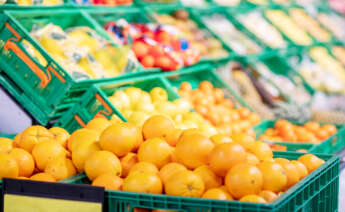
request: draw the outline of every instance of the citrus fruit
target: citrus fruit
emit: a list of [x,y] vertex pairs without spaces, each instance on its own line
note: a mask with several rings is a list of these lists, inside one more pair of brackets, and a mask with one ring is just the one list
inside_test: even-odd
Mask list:
[[218,187],[222,185],[222,178],[218,176],[211,170],[209,166],[205,165],[202,165],[194,170],[193,172],[199,175],[202,179],[204,183],[205,187],[206,190]]
[[95,118],[88,122],[86,126],[85,127],[85,128],[97,131],[100,133],[106,129],[106,128],[110,126],[111,122],[107,119],[103,117],[99,117]]
[[122,180],[120,177],[113,174],[109,174],[107,173],[105,174],[99,175],[98,177],[93,180],[92,185],[94,186],[98,186],[106,188],[104,189],[113,190],[121,190],[123,182],[123,178]]
[[139,162],[132,166],[132,167],[129,172],[129,174],[137,172],[151,172],[149,173],[157,174],[158,176],[159,171],[156,166],[152,163],[146,162]]
[[147,140],[139,147],[138,152],[138,160],[141,162],[150,162],[156,165],[159,169],[163,166],[171,161],[172,147],[171,149],[170,145],[163,140],[159,138],[153,138]]
[[323,164],[325,163],[325,161],[312,154],[306,154],[297,159],[300,162],[304,164],[308,171],[308,173],[310,173],[319,167]]
[[85,129],[79,129],[72,133],[68,141],[68,147],[69,151],[73,152],[75,149],[75,148],[80,146],[80,143],[89,142],[93,142],[98,141],[99,135],[100,134],[96,131],[84,128]]
[[8,138],[0,137],[0,153],[8,153],[12,150],[13,146],[13,142],[12,140]]
[[255,155],[251,153],[247,153],[247,163],[254,165],[260,164],[259,163],[260,161],[258,159]]
[[92,180],[99,176],[99,175],[107,173],[112,174],[119,176],[121,176],[121,173],[122,169],[120,161],[117,157],[117,156],[110,152],[106,151],[97,151],[99,152],[95,152],[88,157],[85,162],[84,169],[86,174],[90,180]]
[[234,143],[224,143],[226,144],[221,144],[216,146],[211,152],[208,159],[210,168],[219,176],[220,176],[224,177],[231,168],[237,164],[244,162],[246,162],[247,158],[247,155],[245,150],[240,144]]
[[32,152],[32,150],[37,143],[44,141],[48,141],[52,139],[53,139],[53,135],[45,128],[41,126],[35,125],[33,126],[31,126],[26,129],[21,133],[21,137],[19,143],[18,143],[20,148],[24,149],[30,153]]
[[330,136],[336,133],[337,132],[337,128],[333,125],[325,124],[327,125],[323,125],[321,128],[326,131],[327,131],[328,135]]
[[286,185],[284,189],[285,190],[289,188],[298,182],[300,178],[299,172],[297,168],[294,164],[290,163],[290,161],[286,159],[282,158],[276,158],[275,161],[281,165],[284,170],[287,177],[287,181]]
[[121,164],[122,168],[122,177],[127,177],[132,167],[137,163],[138,163],[138,159],[137,154],[133,153],[129,152],[131,153],[129,153],[120,159]]
[[76,170],[71,160],[66,158],[58,158],[54,160],[49,162],[48,162],[45,168],[44,172],[49,174],[52,176],[58,181],[65,179],[72,176],[76,175]]
[[204,189],[205,189],[204,183],[201,177],[195,173],[191,171],[185,170],[187,171],[182,171],[178,172],[171,176],[167,182],[165,184],[165,193],[168,195],[180,196],[193,197],[199,197],[204,193]]
[[172,175],[180,171],[188,170],[186,168],[186,167],[181,164],[177,163],[168,163],[161,168],[159,172],[159,175],[164,185]]
[[222,189],[218,188],[212,188],[208,190],[202,195],[202,198],[212,199],[221,200],[233,200],[232,196],[227,192]]
[[295,165],[299,173],[300,177],[300,179],[302,179],[308,175],[308,171],[305,165],[302,163],[296,160],[294,160],[290,161],[290,162]]
[[30,180],[38,181],[51,182],[56,182],[56,179],[54,177],[47,173],[38,173],[30,177]]
[[59,143],[65,148],[67,148],[67,142],[70,136],[70,135],[65,129],[58,127],[52,127],[54,128],[50,128],[49,131],[50,132],[52,133],[54,139]]
[[263,190],[269,190],[274,192],[278,192],[280,191],[286,186],[287,182],[287,177],[285,172],[281,165],[275,162],[269,161],[264,161],[257,165],[257,166],[260,170],[263,176]]
[[279,197],[278,196],[276,193],[275,193],[271,191],[267,190],[264,190],[260,192],[259,195],[260,196],[266,200],[266,201],[270,203],[271,202],[272,202]]
[[15,159],[8,154],[4,153],[0,153],[0,180],[3,178],[14,178],[18,177],[19,170],[18,165]]
[[207,157],[212,150],[214,146],[214,145],[211,140],[204,136],[200,134],[196,133],[197,134],[183,135],[182,135],[179,141],[176,146],[175,151],[175,155],[178,161],[180,162],[188,168],[189,168],[193,169],[198,167],[207,163]]
[[31,154],[26,151],[26,150],[18,148],[13,148],[9,154],[9,155],[16,160],[19,170],[19,176],[28,177],[30,177],[31,176],[33,172],[35,167],[35,163],[33,158]]
[[210,138],[212,142],[216,145],[226,143],[230,143],[234,141],[229,137],[225,135],[221,134],[217,134],[210,137]]
[[266,203],[265,199],[257,195],[247,195],[243,197],[238,201],[245,202],[260,203]]
[[167,143],[171,146],[175,147],[177,143],[178,142],[181,135],[183,131],[184,130],[178,129],[174,129],[171,133],[167,135],[166,140]]
[[43,171],[48,163],[58,158],[62,158],[66,157],[67,150],[66,150],[58,143],[54,141],[50,140],[50,141],[41,142],[35,145],[35,146],[32,151],[32,155],[39,170]]
[[146,120],[144,124],[142,129],[143,135],[145,140],[151,138],[161,138],[165,140],[174,130],[175,128],[173,121],[169,118],[165,116],[161,115],[155,115]]
[[121,123],[117,123],[113,124],[107,128],[103,131],[100,137],[100,141],[99,141],[101,149],[106,150],[112,152],[119,157],[121,157],[125,155],[131,151],[136,145],[137,144],[140,132],[138,128],[134,125],[130,123],[126,123],[125,122]]
[[255,139],[251,136],[245,133],[238,133],[240,134],[235,134],[231,136],[232,140],[237,143],[243,146],[244,148],[249,150],[250,149],[254,148],[255,143]]
[[249,151],[251,152],[261,161],[273,158],[273,153],[271,149],[268,144],[264,143],[265,142],[256,141],[254,145]]
[[136,173],[131,173],[124,179],[122,188],[124,192],[125,191],[136,192],[146,193],[161,194],[163,189],[162,183],[160,178],[159,178],[157,174],[150,172],[134,172]]
[[13,142],[13,147],[19,147],[19,143],[21,138],[21,133],[19,133],[14,137]]
[[83,142],[79,142],[79,144],[77,148],[72,152],[72,159],[73,163],[77,169],[80,173],[84,171],[84,165],[87,158],[95,152],[100,151],[99,143],[90,139],[92,140],[86,140]]
[[263,176],[260,170],[254,165],[246,164],[247,163],[243,163],[235,166],[228,172],[225,178],[225,184],[228,190],[233,197],[237,198],[241,198],[246,195],[253,194],[258,194],[260,191],[262,187],[263,183]]

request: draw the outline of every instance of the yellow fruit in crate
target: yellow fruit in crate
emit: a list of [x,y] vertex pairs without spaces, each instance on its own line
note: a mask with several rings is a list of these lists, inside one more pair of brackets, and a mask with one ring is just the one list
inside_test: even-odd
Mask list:
[[179,114],[184,114],[190,112],[190,111],[192,108],[192,107],[189,101],[185,99],[179,98],[181,99],[177,99],[173,101],[174,106],[175,104],[176,109],[176,113]]
[[165,184],[165,193],[168,195],[180,196],[193,197],[199,197],[204,193],[205,187],[204,183],[200,176],[195,173],[191,171],[185,170],[187,171],[182,171],[178,172],[171,176],[167,182]]
[[287,177],[287,183],[284,189],[285,190],[286,190],[298,182],[300,179],[299,171],[297,167],[292,163],[288,160],[284,158],[276,158],[275,161],[276,162],[280,164],[284,170]]
[[310,173],[319,167],[323,164],[325,163],[325,161],[312,154],[306,154],[302,156],[297,160],[302,163],[303,163],[308,170],[308,173]]
[[71,160],[66,158],[59,158],[49,162],[46,167],[44,171],[44,172],[49,174],[55,178],[58,181],[65,179],[72,176],[76,175],[76,170]]
[[170,145],[163,140],[159,138],[152,138],[147,140],[142,144],[141,145],[138,150],[138,158],[140,162],[149,162],[154,164],[159,168],[170,162],[171,162],[172,148]]
[[129,172],[129,174],[137,172],[150,172],[154,174],[158,174],[159,172],[158,168],[152,163],[146,162],[141,162],[137,163],[133,166],[132,167]]
[[70,136],[70,135],[65,129],[58,127],[54,127],[49,129],[49,132],[51,132],[55,140],[59,143],[65,148],[67,148],[67,142]]
[[155,107],[152,103],[148,102],[149,103],[140,102],[135,106],[134,110],[139,112],[140,110],[140,112],[149,113],[153,113],[155,111]]
[[93,180],[102,174],[109,173],[119,176],[121,176],[122,170],[121,164],[120,161],[117,157],[117,156],[110,152],[106,151],[100,151],[93,153],[85,162],[85,164],[84,169],[86,174],[90,180]]
[[48,141],[44,142],[41,142],[35,145],[35,146],[32,151],[32,154],[36,164],[37,168],[42,171],[46,168],[46,166],[49,162],[54,160],[58,158],[65,158],[67,153],[67,150],[66,150],[58,143],[54,141]]
[[308,175],[308,171],[304,164],[298,161],[294,160],[292,160],[291,163],[295,165],[299,173],[300,177],[300,179],[302,179]]
[[268,160],[273,158],[273,153],[269,145],[263,142],[257,141],[256,141],[253,147],[252,147],[248,150],[253,153],[260,161]]
[[119,157],[121,157],[129,153],[136,145],[138,141],[138,139],[141,133],[139,129],[134,125],[130,123],[126,123],[124,122],[122,123],[116,123],[110,126],[103,131],[100,137],[100,141],[99,141],[101,149],[109,151],[115,154]]
[[233,141],[237,143],[242,145],[242,146],[248,150],[254,148],[255,144],[255,138],[254,138],[251,136],[245,133],[241,133],[233,135],[231,137]]
[[202,195],[202,198],[210,199],[223,200],[233,200],[232,196],[226,191],[222,190],[224,189],[216,188],[212,188],[208,190]]
[[93,55],[98,62],[101,63],[105,71],[109,77],[114,77],[118,75],[120,71],[117,67],[115,63],[114,64],[112,56],[110,53],[107,49],[108,48],[104,48],[102,49],[98,49],[97,51],[93,52]]
[[166,140],[166,141],[170,146],[175,147],[183,131],[180,129],[175,129],[169,134],[168,135],[165,140]]
[[12,150],[13,146],[13,142],[12,140],[8,138],[0,137],[0,153],[8,153]]
[[155,109],[157,112],[157,113],[166,115],[171,116],[177,115],[176,114],[176,109],[173,103],[172,103],[168,101],[156,101],[154,104]]
[[258,194],[261,190],[263,183],[263,176],[260,170],[254,165],[246,164],[247,163],[243,163],[237,165],[230,169],[226,175],[225,180],[225,184],[228,190],[232,196],[238,199],[241,198],[246,195],[254,194]]
[[8,154],[6,153],[0,153],[0,180],[3,178],[14,178],[18,177],[19,170],[18,165],[15,159]]
[[95,79],[100,77],[102,76],[98,76],[96,71],[97,70],[93,70],[92,65],[91,65],[89,60],[85,57],[82,57],[78,62],[77,64],[82,68],[86,75],[87,74],[91,79]]
[[[39,41],[40,43],[44,48],[47,52],[57,54],[64,55],[64,50],[63,50],[61,45],[55,40],[49,37],[49,36],[44,35],[40,37]],[[63,30],[60,27],[61,31]]]
[[125,93],[128,97],[130,101],[130,105],[132,108],[136,106],[137,102],[138,102],[143,91],[140,89],[135,87],[131,87],[124,90]]
[[141,104],[147,104],[151,103],[152,105],[152,100],[150,94],[148,92],[144,91],[142,91],[141,94],[140,99],[139,97],[138,104],[136,106],[140,105]]
[[199,167],[194,170],[194,173],[198,174],[202,179],[205,185],[205,189],[207,190],[209,189],[218,187],[222,185],[222,178],[218,176],[211,170],[209,166],[205,165]]
[[128,95],[122,90],[118,90],[120,91],[116,91],[112,96],[114,101],[118,102],[121,106],[121,107],[126,108],[130,108],[131,104],[131,101]]
[[254,165],[260,164],[259,163],[260,161],[259,160],[254,154],[250,153],[247,152],[247,163]]
[[181,164],[177,163],[168,163],[161,168],[159,172],[159,175],[164,185],[172,175],[180,171],[188,170],[187,169],[187,168]]
[[226,143],[230,143],[234,141],[228,136],[221,134],[217,134],[210,137],[210,138],[212,142],[216,145]]
[[176,146],[175,151],[175,155],[178,161],[180,162],[188,168],[192,168],[190,169],[196,168],[207,163],[207,158],[214,146],[214,145],[211,140],[204,136],[200,134],[196,133],[197,134],[183,135],[181,136],[179,141]]
[[81,129],[77,130],[71,134],[71,135],[68,142],[68,149],[72,152],[78,147],[80,146],[80,143],[98,141],[99,135],[100,134],[96,131],[83,128],[85,129]]
[[118,176],[117,176],[113,174],[103,174],[99,176],[92,182],[93,187],[94,186],[99,186],[103,187],[108,190],[121,190],[123,182],[123,179]]
[[172,120],[166,116],[162,115],[155,115],[146,120],[142,128],[142,132],[144,137],[144,139],[155,138],[161,138],[165,140],[168,135],[175,129],[174,124]]
[[74,40],[78,46],[88,47],[89,51],[91,52],[96,51],[99,47],[100,49],[100,42],[98,41],[94,38],[89,35],[86,31],[78,30],[74,30],[68,33],[68,35],[69,37],[74,39]]
[[16,160],[19,170],[19,176],[28,177],[30,177],[31,176],[33,172],[35,167],[35,163],[33,158],[31,154],[26,151],[26,150],[18,148],[13,148],[9,154],[9,155]]
[[158,87],[153,88],[150,92],[150,95],[153,102],[160,102],[167,101],[168,99],[168,95],[166,91],[162,88]]
[[30,177],[30,180],[38,181],[51,182],[56,182],[56,179],[54,177],[47,173],[38,173]]
[[14,137],[13,142],[13,147],[19,147],[19,143],[21,138],[21,133],[19,133]]
[[158,175],[151,172],[138,172],[131,174],[131,173],[124,179],[122,189],[124,191],[137,192],[144,193],[161,194],[163,189],[162,183]]
[[105,129],[111,125],[111,122],[105,118],[95,118],[93,119],[89,122],[87,123],[86,128],[92,130],[94,130],[100,133],[102,133]]
[[267,203],[264,198],[261,197],[257,195],[247,195],[243,197],[238,201],[245,202],[260,203]]
[[32,152],[32,150],[36,144],[45,141],[49,141],[53,139],[53,135],[45,128],[41,126],[39,126],[33,125],[35,126],[31,126],[24,130],[21,134],[21,138],[19,142],[19,147],[23,149],[24,149],[30,153]]
[[79,173],[84,171],[84,165],[87,158],[95,152],[100,151],[99,143],[95,141],[89,140],[91,141],[85,141],[79,144],[77,149],[76,147],[72,154],[72,160]]
[[218,132],[216,128],[209,124],[200,124],[199,127],[199,129],[205,136],[210,137],[214,135],[218,134]]
[[265,190],[264,190],[260,192],[259,195],[260,196],[266,200],[268,202],[272,202],[279,197],[278,196],[276,193],[275,193],[271,191]]
[[285,172],[281,165],[275,162],[269,161],[264,161],[260,163],[257,166],[260,170],[263,176],[263,185],[262,189],[265,190],[269,190],[274,192],[278,192],[280,191],[286,186],[287,182],[287,177]]
[[136,125],[137,126],[139,126],[142,127],[146,120],[150,118],[150,115],[148,113],[140,111],[133,111],[128,119],[129,122]]
[[138,159],[137,154],[131,152],[129,153],[120,159],[121,164],[122,168],[122,177],[127,177],[132,167],[137,163],[138,163]]

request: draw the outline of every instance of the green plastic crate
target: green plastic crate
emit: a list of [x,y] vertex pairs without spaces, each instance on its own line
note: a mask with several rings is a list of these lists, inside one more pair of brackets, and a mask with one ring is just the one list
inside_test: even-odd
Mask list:
[[[117,77],[111,78],[90,80],[76,81],[58,63],[30,36],[29,32],[34,24],[44,24],[53,23],[65,28],[73,26],[87,26],[96,30],[99,35],[109,39],[107,34],[102,27],[98,25],[93,21],[83,12],[75,10],[45,10],[43,11],[6,11],[0,15],[0,22],[2,26],[0,29],[0,36],[2,40],[0,62],[1,67],[0,74],[4,80],[5,87],[9,90],[13,90],[15,94],[14,96],[25,108],[40,124],[45,125],[51,120],[56,118],[56,114],[60,107],[72,101],[77,96],[88,88],[93,83],[108,81],[135,76],[140,73],[141,70],[125,73]],[[25,50],[22,44],[24,39],[31,43],[41,54],[48,63],[45,68]]]
[[[108,211],[129,212],[133,211],[133,208],[163,209],[188,212],[205,211],[216,211],[223,212],[227,211],[250,212],[272,212],[295,211],[312,211],[333,212],[338,211],[338,204],[340,161],[338,157],[328,155],[318,154],[316,155],[326,161],[325,163],[287,191],[275,201],[269,204],[263,204],[234,201],[209,200],[207,199],[148,194],[119,191],[105,190],[105,204],[107,204]],[[304,153],[282,152],[274,152],[274,157],[282,157],[291,160],[296,160]],[[80,183],[90,183],[84,173],[70,178],[63,181],[66,183],[71,183],[75,184]]]
[[178,0],[167,0],[167,2],[164,2],[164,0],[161,1],[163,2],[157,2],[160,0],[152,0],[152,2],[151,2],[148,0],[134,0],[135,4],[140,7],[166,7],[164,6],[172,7],[174,7],[172,8],[181,6],[181,2]]
[[18,5],[10,0],[5,3],[1,5],[0,6],[0,11],[3,10],[24,10],[33,9],[37,10],[54,9],[63,9],[72,8],[73,6],[70,1],[71,0],[63,0],[64,3],[62,4],[49,6],[45,5],[28,5],[26,6],[22,5]]
[[[337,133],[333,135],[319,144],[312,144],[312,147],[308,149],[310,152],[319,153],[326,153],[328,154],[336,152],[341,149],[345,147],[345,126],[339,125],[337,127],[338,130]],[[258,137],[264,133],[268,128],[273,128],[276,121],[271,120],[267,120],[262,122],[258,125],[254,127],[257,137]],[[273,142],[271,143],[280,144],[285,144],[283,143],[289,144],[290,148],[294,147],[294,149],[299,149],[299,145],[303,144],[311,144],[309,143],[301,143],[303,142],[294,143],[286,141],[287,142]],[[305,123],[301,123],[291,122],[298,125],[301,125]]]
[[0,133],[0,138],[3,137],[12,139],[17,135],[15,134],[10,134]]

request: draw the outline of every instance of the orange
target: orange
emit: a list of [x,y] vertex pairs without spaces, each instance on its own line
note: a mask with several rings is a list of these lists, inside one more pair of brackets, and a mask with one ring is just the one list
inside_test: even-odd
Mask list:
[[146,140],[139,148],[138,151],[138,160],[141,162],[149,162],[155,164],[159,169],[163,166],[171,161],[172,147],[167,143],[163,140],[159,138],[154,138]]
[[304,126],[307,130],[312,132],[315,133],[320,129],[320,127],[319,123],[315,122],[306,122],[308,123],[304,124]]
[[76,175],[76,170],[71,160],[66,158],[58,158],[52,161],[51,161],[47,164],[45,169],[44,172],[49,174],[52,176],[58,181],[65,179],[72,176]]
[[56,179],[54,177],[47,173],[38,173],[30,177],[30,180],[38,181],[51,182],[56,182]]
[[15,179],[25,180],[29,180],[29,178],[27,177],[20,176]]
[[322,141],[328,138],[329,136],[328,132],[325,130],[323,130],[322,128],[318,130],[314,133],[316,137]]
[[259,195],[260,196],[265,199],[268,203],[272,202],[279,197],[278,196],[276,193],[275,193],[271,191],[267,190],[264,190],[260,192]]
[[216,145],[226,143],[230,143],[234,141],[229,137],[225,135],[221,134],[217,134],[215,135],[214,135],[210,138],[212,142]]
[[265,142],[256,141],[254,145],[250,150],[257,158],[261,161],[273,158],[273,153],[271,149],[268,144],[264,143]]
[[246,164],[247,163],[243,163],[235,166],[228,172],[225,178],[225,184],[228,190],[233,197],[237,198],[241,198],[246,195],[253,194],[258,194],[260,191],[262,187],[263,183],[263,176],[260,170],[254,165]]
[[178,161],[180,162],[188,168],[189,168],[193,169],[198,167],[207,163],[207,157],[212,150],[214,146],[214,145],[211,140],[207,138],[207,137],[197,133],[196,134],[184,135],[182,135],[179,141],[176,146],[175,151],[175,155]]
[[97,131],[97,132],[102,133],[105,129],[111,125],[111,123],[108,119],[99,117],[100,118],[95,118],[88,122],[85,128]]
[[12,140],[8,138],[0,137],[0,153],[8,153],[12,150],[13,146],[13,142]]
[[224,189],[216,188],[212,188],[208,190],[202,195],[202,198],[212,199],[221,200],[233,200],[232,196],[226,191],[222,190]]
[[72,160],[75,166],[80,173],[84,171],[84,165],[87,158],[95,152],[100,151],[99,142],[93,141],[92,139],[90,140],[86,140],[82,142],[79,142],[78,148],[74,148],[76,149],[72,152]]
[[20,133],[16,135],[13,140],[13,147],[19,147],[19,143],[21,138],[21,133]]
[[249,122],[250,120],[251,125],[254,125],[252,126],[259,124],[261,120],[259,115],[255,113],[251,113],[248,117]]
[[302,179],[308,175],[308,171],[304,164],[296,160],[294,160],[290,161],[290,162],[295,165],[299,173],[300,179]]
[[201,177],[195,173],[191,171],[185,170],[187,171],[181,171],[176,173],[169,178],[169,179],[170,180],[165,183],[165,193],[168,195],[180,196],[191,197],[199,197],[204,193],[205,187],[204,183]]
[[185,81],[186,82],[182,82],[180,85],[180,90],[186,91],[190,92],[188,91],[192,91],[192,87],[190,83]]
[[269,190],[274,192],[278,192],[280,191],[286,186],[287,182],[287,177],[285,172],[282,166],[278,163],[270,161],[264,161],[257,165],[263,175],[263,185],[262,189],[265,190]]
[[132,152],[137,152],[138,149],[143,142],[144,142],[142,132],[142,127],[139,128],[139,133],[137,133],[137,142],[135,146],[132,150]]
[[50,128],[49,131],[50,132],[52,133],[54,139],[59,143],[65,148],[67,148],[67,142],[70,136],[70,135],[65,129],[58,127],[52,127],[54,128]]
[[175,147],[183,131],[184,130],[178,129],[174,129],[171,133],[167,135],[166,140],[167,143],[171,146]]
[[209,155],[208,159],[210,168],[219,176],[224,177],[228,171],[229,170],[234,166],[239,163],[246,162],[247,155],[245,149],[240,145],[236,143],[224,143],[226,144],[221,144],[216,146]]
[[157,115],[151,117],[147,120],[145,122],[142,129],[144,139],[155,138],[161,138],[165,140],[174,130],[175,128],[173,121],[169,118],[165,116],[161,115]]
[[33,126],[31,126],[24,130],[21,134],[21,138],[19,142],[19,147],[23,149],[24,149],[30,153],[36,144],[43,141],[48,141],[52,139],[53,139],[53,135],[45,128],[41,126],[35,125]]
[[244,107],[240,108],[239,107],[238,111],[240,115],[241,119],[244,119],[248,117],[251,113],[249,109]]
[[98,141],[99,135],[100,134],[96,131],[83,128],[85,129],[81,129],[77,130],[71,134],[70,138],[69,138],[67,146],[68,146],[68,150],[72,152],[74,151],[77,146],[78,148],[80,143],[89,142],[93,142]]
[[337,132],[337,128],[333,125],[325,124],[327,125],[324,125],[320,128],[322,129],[326,131],[327,131],[327,132],[329,136],[335,134]]
[[261,197],[257,195],[247,195],[243,197],[238,201],[245,202],[260,203],[267,203],[264,198]]
[[92,185],[94,186],[98,186],[103,187],[108,190],[121,190],[123,182],[123,178],[122,180],[120,177],[113,174],[109,174],[108,173],[100,175],[98,177],[93,180]]
[[99,143],[102,150],[106,150],[112,152],[119,157],[121,157],[125,155],[131,151],[136,145],[137,144],[140,132],[138,128],[134,125],[130,123],[126,123],[125,122],[121,123],[117,123],[113,124],[104,130],[101,135]]
[[178,212],[180,211],[173,210],[169,210],[159,209],[155,209],[150,212]]
[[233,141],[241,145],[245,148],[247,149],[251,149],[253,148],[255,144],[255,140],[254,137],[251,136],[247,134],[243,133],[238,133],[240,134],[236,134],[232,136],[231,137]]
[[224,94],[223,90],[219,88],[215,88],[213,92],[213,94],[215,98],[216,103],[218,103],[218,104],[222,102],[223,102],[224,98]]
[[117,157],[117,156],[110,152],[106,151],[97,151],[99,152],[94,152],[90,157],[86,159],[84,169],[86,174],[90,180],[94,180],[96,178],[100,175],[107,173],[112,174],[119,176],[121,176],[121,173],[122,169],[120,161]]
[[206,191],[207,190],[213,188],[214,188],[218,187],[222,185],[222,178],[218,176],[211,170],[209,166],[205,165],[199,167],[194,170],[194,173],[198,174],[202,179],[204,183]]
[[309,151],[305,149],[299,149],[297,150],[296,151],[296,152],[307,153]]
[[279,130],[283,128],[287,125],[291,125],[290,122],[289,122],[286,120],[280,120],[276,121],[276,122],[274,126],[275,128]]
[[66,157],[67,150],[66,150],[58,143],[52,140],[51,141],[41,142],[35,145],[35,146],[32,151],[32,155],[39,170],[43,171],[48,163],[58,158],[62,158]]
[[148,53],[149,49],[148,45],[143,42],[139,41],[135,42],[134,42],[132,47],[134,54],[135,52],[136,57],[140,58],[146,56]]
[[251,153],[247,153],[247,163],[252,164],[250,165],[255,165],[259,164],[260,161],[259,160],[255,155]]
[[154,174],[158,174],[159,172],[159,171],[156,166],[152,163],[146,162],[139,162],[132,166],[132,168],[130,170],[129,174],[137,172],[149,172]]
[[158,175],[151,172],[136,172],[134,173],[130,173],[124,180],[122,188],[124,192],[125,191],[135,192],[146,193],[161,194],[163,189],[162,183]]
[[30,177],[31,176],[33,172],[35,167],[35,163],[33,158],[32,155],[23,149],[17,148],[13,148],[9,154],[9,155],[16,160],[19,170],[19,176],[28,177]]
[[4,153],[0,153],[0,180],[3,178],[14,178],[18,177],[19,170],[18,165],[15,159],[8,154]]
[[280,158],[276,158],[275,161],[280,164],[283,168],[287,177],[287,182],[284,190],[286,190],[297,183],[299,181],[300,177],[299,172],[297,168],[294,164],[290,163],[290,161],[286,159]]
[[150,96],[153,102],[167,101],[168,99],[168,95],[166,91],[162,88],[158,87],[153,88],[150,92]]
[[298,161],[304,164],[308,171],[308,173],[310,173],[319,167],[323,164],[325,163],[325,161],[312,154],[306,154],[297,159],[299,160]]
[[172,175],[180,171],[183,171],[188,169],[181,164],[177,163],[168,163],[161,168],[159,172],[159,175],[164,185]]
[[136,154],[134,153],[128,153],[128,154],[121,158],[120,160],[122,168],[122,177],[127,177],[132,167],[137,163],[138,163],[138,158]]

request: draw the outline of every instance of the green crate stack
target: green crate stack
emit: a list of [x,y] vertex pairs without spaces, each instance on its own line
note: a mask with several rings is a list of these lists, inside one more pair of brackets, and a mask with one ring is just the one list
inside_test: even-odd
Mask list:
[[[267,204],[251,203],[235,201],[231,201],[211,200],[207,199],[161,195],[145,194],[120,191],[105,190],[105,202],[110,211],[116,211],[131,212],[134,208],[157,209],[162,209],[191,212],[200,211],[217,211],[226,212],[224,211],[269,212],[298,211],[338,211],[338,195],[334,195],[339,192],[339,167],[340,162],[339,157],[321,154],[315,154],[327,162],[311,173],[287,191],[272,203]],[[304,153],[282,152],[274,152],[274,157],[280,157],[292,160],[298,159]],[[79,183],[88,184],[90,183],[85,174],[81,174],[63,181],[66,183]]]
[[[338,125],[337,128],[338,132],[327,139],[318,144],[313,144],[311,148],[307,148],[310,152],[319,153],[324,153],[331,154],[336,152],[345,147],[345,126],[341,125]],[[264,121],[260,124],[254,127],[257,137],[258,137],[263,134],[266,130],[270,128],[274,128],[275,122],[277,121],[271,120],[267,120],[265,121]],[[282,142],[271,142],[270,140],[270,144],[271,143],[282,145],[286,145],[288,149],[294,149],[296,150],[301,149],[305,149],[302,145],[309,144],[311,143],[293,142],[286,141]],[[305,123],[291,122],[294,124],[298,125],[302,125]]]

